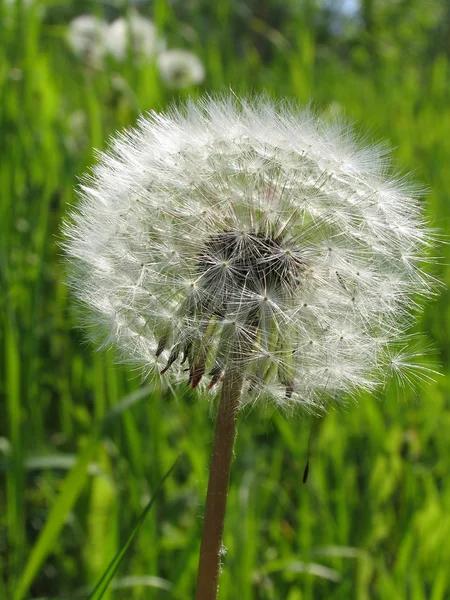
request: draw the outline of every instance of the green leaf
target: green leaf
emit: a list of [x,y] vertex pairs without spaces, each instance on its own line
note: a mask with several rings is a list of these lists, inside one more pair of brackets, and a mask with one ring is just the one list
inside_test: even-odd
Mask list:
[[64,481],[61,492],[51,510],[47,520],[36,543],[35,543],[13,596],[14,600],[21,600],[25,597],[30,586],[39,569],[52,549],[53,545],[63,526],[66,518],[75,503],[85,484],[91,462],[100,440],[97,429],[92,435],[84,449],[81,453],[76,463]]
[[172,472],[179,458],[179,455],[170,468],[162,478],[153,495],[147,504],[136,522],[127,539],[109,565],[92,592],[88,600],[100,600],[103,596],[107,588],[115,574],[126,552],[131,544],[139,529],[162,489],[164,482]]

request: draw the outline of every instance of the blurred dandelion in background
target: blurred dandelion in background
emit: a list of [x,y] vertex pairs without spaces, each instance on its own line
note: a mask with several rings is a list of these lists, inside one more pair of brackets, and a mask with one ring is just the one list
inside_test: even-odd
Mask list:
[[104,56],[111,56],[119,62],[124,62],[130,50],[134,60],[142,64],[155,60],[161,80],[168,88],[181,89],[202,83],[205,77],[205,70],[201,59],[191,52],[183,49],[166,49],[166,40],[158,32],[154,23],[141,15],[136,10],[131,10],[127,16],[118,18],[110,24],[92,15],[82,15],[72,20],[69,26],[67,36],[69,45],[78,58],[91,67],[102,68]]
[[107,31],[107,40],[106,38],[108,52],[115,58],[120,61],[126,60],[128,49],[130,47],[134,56],[141,59],[152,59],[165,48],[165,40],[159,36],[155,25],[153,22],[134,11],[130,11],[129,15],[125,17],[120,17],[110,24]]
[[106,41],[107,23],[93,15],[86,14],[77,17],[71,21],[68,28],[67,37],[68,43],[75,55],[89,65],[97,68],[101,67],[106,48]]
[[168,87],[175,88],[183,88],[202,83],[205,76],[205,70],[202,61],[192,52],[181,49],[170,49],[158,55],[157,60],[157,64],[162,80]]

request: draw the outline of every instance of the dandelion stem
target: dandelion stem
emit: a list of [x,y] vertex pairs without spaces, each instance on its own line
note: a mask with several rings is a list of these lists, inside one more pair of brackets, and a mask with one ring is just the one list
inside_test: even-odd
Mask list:
[[228,370],[224,378],[216,423],[214,444],[211,462],[205,510],[197,584],[196,600],[215,600],[217,596],[218,580],[220,568],[220,559],[222,552],[222,539],[234,442],[236,431],[236,423],[244,374],[242,367]]

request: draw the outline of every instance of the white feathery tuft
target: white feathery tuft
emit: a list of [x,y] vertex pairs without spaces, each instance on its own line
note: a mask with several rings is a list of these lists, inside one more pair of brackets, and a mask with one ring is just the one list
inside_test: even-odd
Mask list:
[[213,390],[230,367],[245,368],[244,401],[270,399],[282,408],[297,407],[317,413],[331,403],[384,384],[391,374],[405,382],[431,376],[433,370],[414,366],[418,354],[399,341],[413,324],[422,300],[433,295],[437,283],[424,267],[437,236],[428,226],[419,199],[420,191],[392,170],[386,148],[358,139],[350,125],[342,120],[326,121],[309,109],[301,109],[291,102],[276,103],[265,97],[249,99],[222,96],[189,102],[164,114],[152,113],[140,119],[138,127],[116,136],[80,189],[80,204],[64,227],[65,249],[73,269],[71,284],[80,301],[90,308],[88,322],[96,339],[100,334],[104,345],[118,348],[123,359],[142,366],[146,375],[161,374],[162,379],[188,379],[190,386]]

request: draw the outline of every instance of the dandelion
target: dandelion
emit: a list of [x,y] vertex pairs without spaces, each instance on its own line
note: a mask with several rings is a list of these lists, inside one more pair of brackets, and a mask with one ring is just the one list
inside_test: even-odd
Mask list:
[[120,61],[125,60],[128,48],[131,47],[133,53],[136,57],[149,59],[154,58],[156,54],[164,49],[165,45],[164,41],[158,34],[156,27],[152,21],[141,16],[136,12],[132,11],[127,18],[121,17],[117,19],[108,27],[107,38],[107,44],[110,54]]
[[78,17],[74,19],[70,22],[67,34],[67,39],[71,48],[76,55],[88,64],[94,67],[100,67],[105,51],[107,23],[94,16],[86,14]]
[[172,49],[161,53],[157,58],[157,65],[162,79],[169,87],[176,88],[183,88],[200,83],[204,80],[205,72],[203,64],[199,58],[191,52],[180,49]]
[[82,186],[80,207],[67,227],[67,251],[77,267],[72,281],[79,298],[93,309],[90,321],[103,335],[104,344],[118,347],[123,357],[143,365],[145,372],[183,380],[188,367],[190,385],[211,388],[222,378],[228,365],[237,361],[245,367],[246,398],[269,398],[278,404],[316,411],[361,389],[370,390],[385,381],[387,347],[398,340],[412,324],[418,298],[432,295],[434,279],[422,268],[433,239],[416,195],[421,192],[388,170],[387,152],[383,146],[366,147],[358,144],[351,129],[340,121],[324,122],[308,111],[258,98],[255,107],[243,100],[206,99],[163,115],[153,113],[141,119],[138,129],[118,136]]
[[[5,0],[4,4],[6,8],[10,7],[14,7],[18,5],[19,4],[18,0]],[[22,0],[22,5],[24,8],[28,8],[33,4],[33,0]],[[44,11],[45,7],[43,7],[39,6],[37,10]]]
[[[412,324],[421,298],[432,296],[435,282],[423,266],[435,237],[428,227],[418,198],[421,191],[393,172],[384,146],[365,146],[342,120],[328,121],[288,103],[276,104],[263,97],[248,100],[221,97],[191,102],[166,114],[151,113],[140,120],[138,128],[117,136],[81,188],[81,204],[65,228],[67,253],[73,265],[72,285],[79,299],[91,309],[88,321],[95,336],[101,333],[103,344],[117,347],[124,359],[143,366],[145,374],[173,380],[185,379],[192,388],[221,389],[205,516],[197,595],[198,600],[216,597],[223,523],[237,412],[244,402],[272,401],[276,406],[318,413],[362,390],[374,390],[394,374],[406,381],[412,378],[416,352],[409,353],[405,333]],[[416,377],[429,374],[416,369]]]

